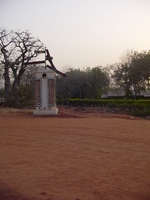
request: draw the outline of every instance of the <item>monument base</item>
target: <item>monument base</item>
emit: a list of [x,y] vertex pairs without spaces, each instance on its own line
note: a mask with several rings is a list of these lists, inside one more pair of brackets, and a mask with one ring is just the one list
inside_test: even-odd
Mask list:
[[37,107],[35,108],[37,109],[33,110],[33,114],[36,115],[57,115],[58,113],[58,108],[56,107],[49,107],[51,108],[47,107],[49,108]]

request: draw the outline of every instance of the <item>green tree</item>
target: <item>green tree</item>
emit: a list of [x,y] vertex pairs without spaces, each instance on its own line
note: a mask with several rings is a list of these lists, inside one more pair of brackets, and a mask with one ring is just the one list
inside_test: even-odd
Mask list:
[[100,98],[103,91],[107,90],[109,85],[109,78],[107,74],[100,68],[102,67],[97,67],[92,69],[88,68],[87,68],[83,70],[77,69],[73,69],[71,68],[66,72],[67,78],[62,78],[64,77],[57,76],[57,98],[61,99],[62,98],[69,98],[67,97],[76,98]]
[[89,97],[92,98],[101,98],[102,93],[103,93],[107,92],[109,87],[110,81],[109,77],[107,73],[103,71],[102,67],[98,67],[100,66],[93,68],[91,70],[89,84]]
[[122,63],[118,64],[117,70],[115,70],[113,76],[111,77],[115,79],[116,86],[117,86],[124,90],[126,94],[127,99],[131,93],[134,97],[134,99],[136,99],[138,94],[140,94],[141,91],[147,89],[145,88],[149,87],[150,77],[150,52],[144,52],[140,53],[131,51],[133,52],[126,54],[125,58]]
[[[145,51],[141,53],[138,53],[134,58],[133,56],[132,63],[133,73],[135,73],[134,78],[135,76],[135,80],[133,79],[134,80],[133,83],[133,88],[136,88],[133,90],[136,90],[140,95],[140,91],[149,88],[150,80],[150,51]],[[134,70],[134,67],[136,67],[136,70]]]
[[74,98],[85,98],[88,84],[89,78],[89,73],[87,68],[85,71],[83,71],[79,69],[73,69],[71,68],[66,72],[67,78],[62,78],[64,77],[57,76],[57,97],[60,98],[65,98],[69,97]]

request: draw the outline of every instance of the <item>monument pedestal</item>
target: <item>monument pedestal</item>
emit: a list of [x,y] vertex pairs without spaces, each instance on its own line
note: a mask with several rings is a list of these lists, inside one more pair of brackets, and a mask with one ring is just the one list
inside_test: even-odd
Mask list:
[[33,112],[34,115],[57,115],[58,113],[58,109],[56,106],[56,79],[55,74],[53,70],[48,70],[45,69],[37,71],[35,83],[35,107],[36,107],[34,111]]
[[57,107],[43,108],[36,107],[36,108],[33,112],[34,115],[57,115],[58,113],[58,108]]

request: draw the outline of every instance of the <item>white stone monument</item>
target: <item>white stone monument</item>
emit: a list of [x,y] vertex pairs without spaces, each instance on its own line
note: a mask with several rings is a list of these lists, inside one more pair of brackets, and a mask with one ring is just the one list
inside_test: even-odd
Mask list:
[[35,109],[33,112],[34,115],[57,115],[58,113],[58,109],[56,105],[56,78],[55,73],[53,70],[49,69],[43,69],[38,71],[37,71],[36,75],[35,86]]

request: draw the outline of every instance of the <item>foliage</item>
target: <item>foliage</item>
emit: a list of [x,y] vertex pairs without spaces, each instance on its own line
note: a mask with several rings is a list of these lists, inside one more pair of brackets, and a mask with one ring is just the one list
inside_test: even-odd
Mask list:
[[146,90],[144,89],[149,88],[150,78],[150,51],[146,52],[145,51],[141,53],[135,52],[131,52],[131,53],[127,55],[127,57],[123,63],[118,64],[117,70],[115,70],[113,75],[111,76],[113,77],[116,83],[116,86],[118,86],[126,92],[126,97],[128,98],[131,93],[134,97],[135,100],[137,96],[138,93],[140,96],[140,92]]
[[109,86],[110,81],[108,75],[106,74],[107,73],[102,71],[102,67],[94,67],[96,68],[92,68],[91,71],[91,77],[90,81],[91,89],[91,98],[100,98],[102,93],[106,92]]
[[150,107],[149,109],[145,109],[141,110],[137,109],[134,110],[133,113],[134,116],[143,117],[150,116]]
[[[69,105],[75,106],[73,105],[84,106],[105,106],[111,103],[116,104],[118,106],[124,106],[133,107],[133,108],[135,107],[150,108],[150,100],[127,100],[119,99],[121,100],[109,99],[105,100],[101,99],[86,99],[88,98],[84,99],[75,98],[73,99],[74,98],[69,98]],[[67,99],[62,99],[64,100],[57,100],[57,104],[59,104],[66,105]]]
[[141,91],[144,91],[149,88],[150,80],[150,51],[144,51],[140,53],[135,51],[131,51],[126,53],[123,58],[121,62],[116,64],[104,67],[86,68],[87,69],[82,71],[79,69],[74,69],[76,70],[71,69],[66,73],[68,78],[64,79],[61,77],[57,77],[57,99],[70,98],[101,98],[101,95],[108,92],[108,90],[117,92],[120,91],[125,91],[125,96],[127,99],[132,98],[136,99],[140,97]]
[[28,84],[24,85],[19,85],[17,90],[11,95],[11,97],[6,99],[5,105],[12,107],[21,108],[33,108],[34,106],[34,91],[32,87]]
[[117,100],[109,99],[105,100],[99,99],[79,99],[77,98],[73,99],[69,98],[69,104],[67,99],[59,100],[57,100],[57,104],[60,105],[65,105],[72,106],[77,107],[75,106],[92,107],[108,107],[112,109],[114,108],[118,108],[126,111],[136,116],[150,116],[150,100]]
[[57,98],[65,98],[70,97],[74,98],[78,97],[80,98],[84,98],[85,95],[87,90],[88,80],[89,74],[88,70],[84,72],[79,69],[73,69],[71,68],[66,72],[67,78],[62,77],[58,76],[57,77]]
[[[80,105],[92,106],[90,105],[99,106],[119,106],[126,107],[132,109],[131,110],[148,108],[148,104],[135,102],[130,103],[130,101],[122,103],[121,101],[116,102],[108,100],[101,100],[100,102],[101,95],[110,91],[125,91],[126,97],[128,100],[132,95],[136,100],[139,95],[140,97],[140,92],[150,88],[150,51],[144,51],[140,53],[135,51],[130,51],[125,54],[122,59],[120,63],[118,63],[104,67],[99,66],[92,68],[88,67],[83,70],[70,68],[66,73],[67,78],[57,76],[57,99],[59,103],[68,105],[71,104],[75,106]],[[34,86],[35,73],[39,67],[33,66],[28,67],[28,66],[24,64],[33,59],[37,56],[36,51],[41,50],[43,46],[39,39],[33,38],[28,31],[9,31],[1,27],[0,32],[0,79],[4,76],[5,84],[5,94],[6,102],[10,105],[14,104],[17,108],[21,106],[20,102],[23,102],[23,107],[26,104],[24,100],[26,95],[25,96],[23,88],[29,86],[33,92]],[[33,98],[29,97],[29,101]]]
[[74,69],[70,68],[68,71],[67,73],[66,71],[67,78],[65,78],[58,76],[57,79],[57,97],[58,99],[69,98],[100,98],[102,93],[103,92],[107,90],[109,86],[109,79],[108,75],[104,72],[102,71],[101,67],[96,67],[91,69],[89,68],[84,69],[86,70]]

